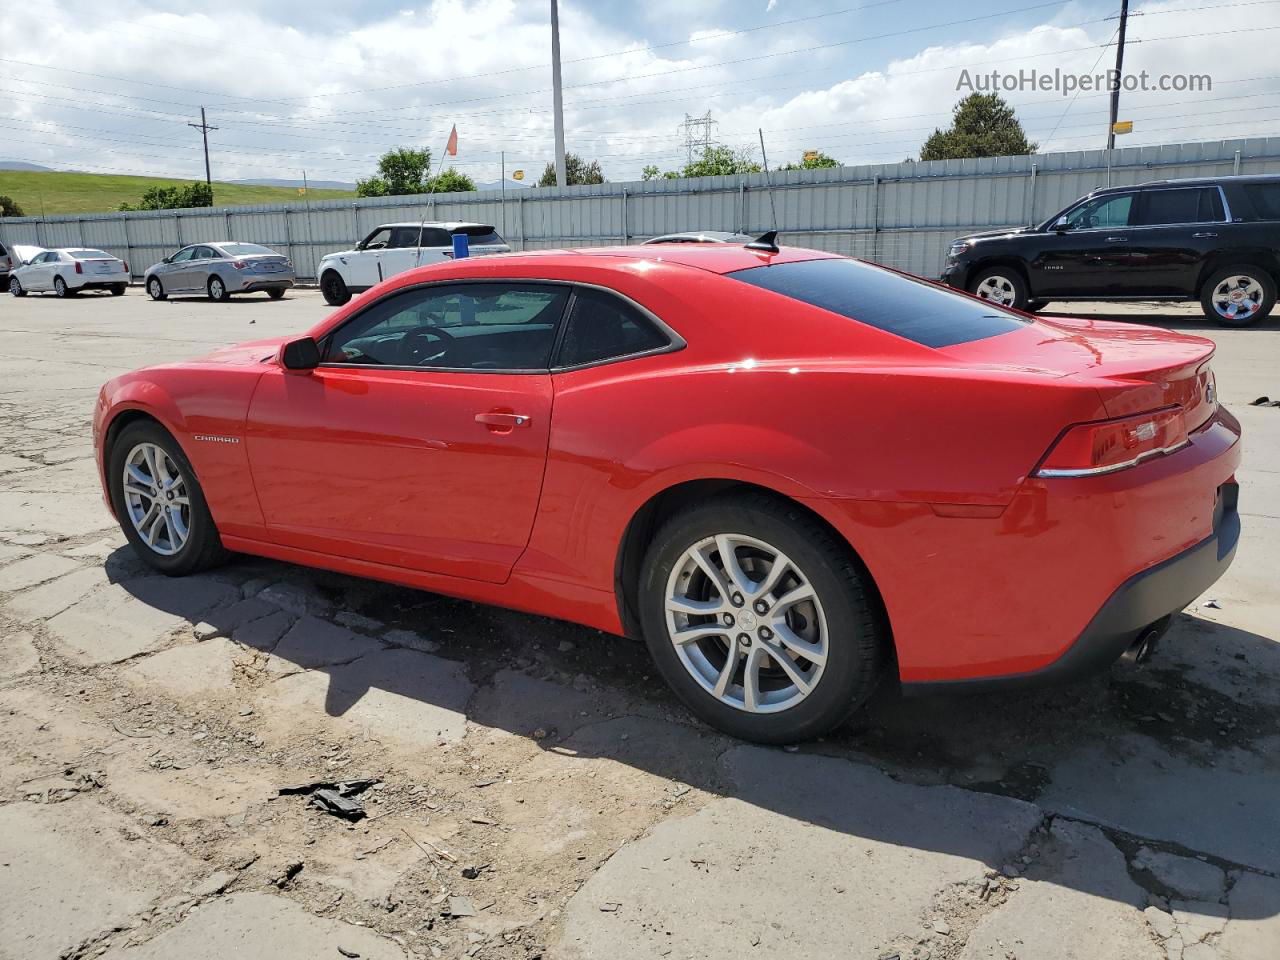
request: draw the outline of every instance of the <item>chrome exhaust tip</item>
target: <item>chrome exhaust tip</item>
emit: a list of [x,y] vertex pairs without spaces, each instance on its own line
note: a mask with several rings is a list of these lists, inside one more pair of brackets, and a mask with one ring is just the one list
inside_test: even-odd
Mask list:
[[1121,656],[1121,662],[1130,666],[1140,665],[1146,662],[1157,648],[1160,640],[1168,630],[1172,620],[1172,615],[1167,615],[1144,628]]

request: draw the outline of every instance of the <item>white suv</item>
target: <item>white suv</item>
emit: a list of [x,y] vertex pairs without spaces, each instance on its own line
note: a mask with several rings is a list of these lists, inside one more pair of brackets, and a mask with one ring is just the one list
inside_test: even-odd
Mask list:
[[408,222],[380,225],[352,249],[329,254],[321,259],[317,271],[321,292],[330,305],[338,306],[347,303],[353,294],[364,291],[390,277],[407,270],[453,258],[453,234],[466,234],[470,255],[487,255],[510,252],[510,248],[491,225],[463,222]]

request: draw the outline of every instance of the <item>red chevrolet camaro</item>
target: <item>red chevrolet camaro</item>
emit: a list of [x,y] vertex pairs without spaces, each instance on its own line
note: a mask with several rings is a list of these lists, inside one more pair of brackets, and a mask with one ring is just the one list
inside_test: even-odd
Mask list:
[[889,671],[908,689],[971,689],[1063,679],[1099,668],[1144,645],[1230,564],[1240,530],[1236,506],[1240,425],[1216,399],[1209,340],[1143,326],[1028,317],[877,265],[764,241],[755,248],[720,244],[583,249],[460,260],[403,273],[334,312],[301,338],[255,342],[117,377],[102,388],[93,425],[106,500],[138,554],[164,573],[189,574],[236,550],[530,611],[644,639],[665,678],[692,711],[719,729],[760,742],[795,742],[837,726]]

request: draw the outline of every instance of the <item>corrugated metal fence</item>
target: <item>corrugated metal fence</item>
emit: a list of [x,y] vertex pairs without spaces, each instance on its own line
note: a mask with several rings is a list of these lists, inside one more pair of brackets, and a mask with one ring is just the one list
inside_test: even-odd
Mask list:
[[0,220],[0,241],[51,247],[84,246],[103,249],[127,260],[138,277],[151,264],[187,243],[227,239],[262,243],[292,257],[300,278],[313,278],[322,254],[348,247],[381,223],[410,220],[468,220],[494,224],[515,249],[631,243],[662,233],[694,229],[764,232],[776,222],[786,243],[864,257],[927,276],[939,274],[948,241],[965,232],[1040,222],[1093,188],[1167,178],[1230,174],[1280,173],[1280,137],[1116,149],[966,160],[915,162],[774,173],[772,199],[764,174],[606,184],[591,186],[498,191],[288,204]]

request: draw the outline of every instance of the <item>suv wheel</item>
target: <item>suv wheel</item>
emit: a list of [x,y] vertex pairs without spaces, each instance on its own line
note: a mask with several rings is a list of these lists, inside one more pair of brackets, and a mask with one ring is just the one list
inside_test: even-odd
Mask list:
[[970,284],[969,292],[982,299],[988,300],[1001,306],[1021,310],[1028,309],[1028,294],[1026,285],[1018,274],[1010,268],[998,267],[988,269],[979,273]]
[[321,292],[326,302],[332,306],[342,306],[351,299],[351,295],[342,277],[334,271],[326,271],[321,280]]
[[886,639],[867,576],[848,549],[829,530],[795,505],[767,495],[751,494],[714,499],[677,512],[659,530],[647,554],[639,594],[645,640],[661,673],[683,702],[706,723],[734,736],[762,743],[792,743],[818,736],[839,725],[871,694],[880,675]]
[[1257,323],[1270,313],[1276,301],[1276,284],[1267,272],[1253,265],[1235,265],[1219,271],[1210,277],[1202,289],[1201,302],[1205,316],[1226,327],[1245,327]]

